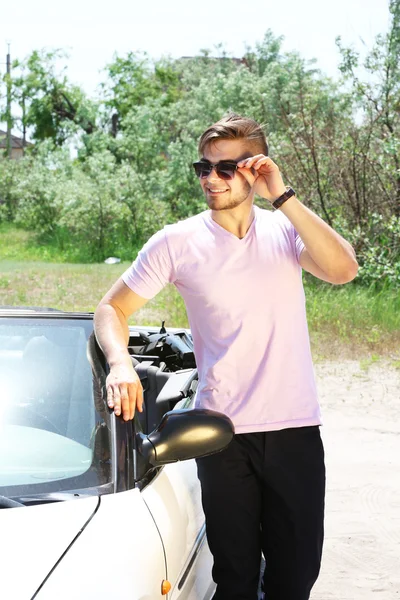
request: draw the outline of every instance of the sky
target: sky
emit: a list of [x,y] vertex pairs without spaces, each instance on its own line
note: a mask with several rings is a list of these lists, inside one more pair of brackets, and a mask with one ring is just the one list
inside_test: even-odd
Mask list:
[[376,35],[388,32],[389,20],[388,0],[294,0],[253,0],[246,2],[235,0],[196,1],[190,0],[129,0],[70,0],[66,2],[51,0],[18,0],[14,2],[2,0],[0,6],[0,73],[4,73],[9,42],[11,60],[24,58],[35,49],[48,48],[64,48],[71,56],[58,66],[68,65],[66,73],[70,81],[81,86],[89,95],[94,96],[99,82],[105,80],[104,67],[112,61],[114,54],[125,55],[130,51],[146,51],[152,58],[167,57],[193,56],[206,47],[211,50],[220,42],[231,55],[238,57],[243,55],[246,44],[252,46],[262,39],[267,30],[271,29],[275,36],[284,35],[283,51],[297,50],[305,59],[317,58],[317,67],[332,77],[338,77],[339,53],[335,44],[335,37],[341,35],[343,43],[363,52],[372,45]]

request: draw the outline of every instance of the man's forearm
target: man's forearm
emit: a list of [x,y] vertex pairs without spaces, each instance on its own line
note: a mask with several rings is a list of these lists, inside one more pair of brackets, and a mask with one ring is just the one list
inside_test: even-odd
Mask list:
[[116,308],[112,305],[107,303],[101,303],[96,309],[94,317],[94,323],[96,338],[110,366],[118,363],[130,361],[127,346],[129,339],[129,331],[127,321],[125,317],[120,310]]
[[318,216],[305,206],[294,196],[285,202],[280,209],[290,220],[304,243],[309,254],[314,261],[325,273],[331,277],[339,277],[348,273],[351,280],[357,272],[358,266],[353,248],[349,243]]

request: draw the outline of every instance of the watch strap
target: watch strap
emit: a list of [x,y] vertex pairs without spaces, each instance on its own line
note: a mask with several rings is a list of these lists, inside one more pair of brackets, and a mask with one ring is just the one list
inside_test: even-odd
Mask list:
[[286,191],[278,198],[272,203],[272,206],[276,209],[280,208],[283,204],[285,202],[291,197],[295,195],[295,192],[292,187],[286,186]]

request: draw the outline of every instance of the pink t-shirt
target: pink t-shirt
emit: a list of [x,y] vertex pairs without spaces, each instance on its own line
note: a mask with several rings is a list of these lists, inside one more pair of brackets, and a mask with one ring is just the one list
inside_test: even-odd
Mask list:
[[168,283],[173,283],[184,299],[193,338],[199,381],[196,398],[196,406],[226,413],[233,421],[236,433],[258,432],[321,424],[320,414],[310,350],[301,269],[298,260],[304,245],[290,221],[279,211],[272,212],[255,207],[255,217],[244,238],[240,239],[217,224],[208,210],[178,223],[166,226],[149,239],[134,262],[123,275],[123,281],[135,292],[145,298],[152,298]]

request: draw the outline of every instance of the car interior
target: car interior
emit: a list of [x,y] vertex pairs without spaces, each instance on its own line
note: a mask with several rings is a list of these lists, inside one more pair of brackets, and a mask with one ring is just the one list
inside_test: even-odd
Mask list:
[[3,335],[0,340],[0,392],[3,396],[7,387],[7,402],[2,398],[4,409],[3,419],[7,423],[47,430],[72,439],[88,447],[91,433],[95,422],[93,402],[88,402],[86,398],[92,398],[91,372],[85,356],[86,344],[86,335],[81,327],[28,326],[15,324],[13,334]]
[[[87,339],[83,328],[66,324],[28,325],[17,322],[0,333],[0,393],[3,406],[3,422],[42,429],[70,438],[88,447],[96,424],[95,409],[101,415],[105,408],[100,390],[93,389],[92,375],[87,357]],[[188,406],[195,393],[198,377],[191,338],[185,330],[169,332],[162,326],[159,332],[151,333],[146,329],[131,330],[128,349],[144,390],[144,411],[138,415],[142,431],[147,434],[154,430],[160,422],[164,414],[185,398]],[[94,397],[95,403],[86,401]]]
[[187,399],[187,406],[194,395],[197,387],[198,376],[191,339],[184,330],[168,334],[162,326],[159,333],[148,334],[144,331],[131,332],[128,349],[144,390],[144,411],[139,416],[139,420],[144,433],[151,433],[160,422],[164,414],[173,408],[180,401]]

